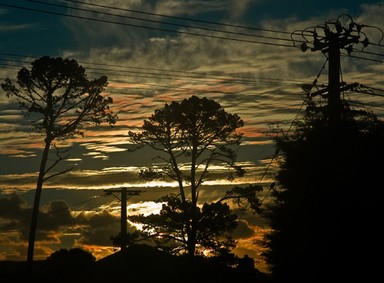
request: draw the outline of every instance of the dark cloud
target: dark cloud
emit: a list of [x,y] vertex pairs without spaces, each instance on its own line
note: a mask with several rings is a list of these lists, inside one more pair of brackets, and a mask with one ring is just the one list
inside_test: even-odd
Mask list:
[[54,231],[61,227],[75,225],[75,218],[71,215],[71,211],[68,205],[63,201],[59,200],[57,201],[52,201],[46,206],[42,208],[39,214],[39,221],[38,228],[39,230]]
[[[111,245],[110,236],[119,234],[120,217],[114,215],[107,211],[98,212],[94,211],[90,211],[86,212],[82,211],[78,213],[72,210],[65,201],[59,200],[55,200],[41,207],[38,217],[38,222],[36,234],[36,240],[54,243],[60,243],[60,238],[65,237],[66,233],[77,233],[82,240],[88,244],[96,244]],[[29,227],[32,208],[20,195],[14,194],[0,198],[0,217],[3,223],[0,228],[3,233],[1,242],[10,241],[15,241],[15,233],[18,234],[21,240],[27,241],[29,234]]]
[[[92,245],[111,246],[111,236],[117,236],[121,229],[121,225],[120,216],[113,215],[107,211],[101,211],[103,212],[87,214],[83,212],[76,216],[76,222],[83,225],[81,229],[81,236],[78,241],[78,243],[88,245]],[[128,223],[127,228],[128,232],[136,229]]]
[[29,211],[27,204],[28,203],[17,194],[16,193],[12,193],[12,194],[8,196],[4,196],[0,198],[0,218],[11,220],[25,220],[26,212],[27,211]]

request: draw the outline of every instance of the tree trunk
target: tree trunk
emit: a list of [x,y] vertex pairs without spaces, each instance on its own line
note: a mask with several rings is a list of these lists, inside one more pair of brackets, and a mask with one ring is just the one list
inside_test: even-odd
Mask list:
[[197,199],[196,176],[196,166],[197,146],[197,142],[193,141],[193,145],[191,161],[191,228],[188,237],[188,252],[191,257],[195,256],[196,244],[197,222]]
[[27,257],[27,264],[26,268],[27,276],[30,276],[32,271],[33,262],[34,248],[35,238],[39,208],[40,199],[44,180],[46,163],[47,163],[48,156],[51,143],[51,139],[45,138],[45,146],[42,157],[40,167],[36,188],[34,201],[33,206],[31,222],[29,236],[28,250]]

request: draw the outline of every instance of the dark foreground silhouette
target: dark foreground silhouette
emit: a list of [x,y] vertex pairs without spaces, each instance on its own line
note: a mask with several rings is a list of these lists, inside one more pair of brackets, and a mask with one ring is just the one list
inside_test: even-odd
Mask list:
[[192,259],[187,257],[174,256],[154,248],[144,245],[135,245],[124,251],[117,252],[100,260],[92,262],[88,260],[60,259],[40,261],[34,262],[34,267],[33,272],[29,278],[25,278],[23,271],[26,262],[14,262],[6,261],[0,262],[0,274],[1,282],[27,282],[33,280],[37,282],[110,282],[117,279],[121,282],[150,282],[154,280],[159,280],[163,282],[208,282],[212,283],[217,282],[244,282],[261,283],[268,282],[268,276],[255,269],[253,265],[253,260],[246,257],[242,258],[236,266],[230,267],[220,260],[207,258],[196,257]]

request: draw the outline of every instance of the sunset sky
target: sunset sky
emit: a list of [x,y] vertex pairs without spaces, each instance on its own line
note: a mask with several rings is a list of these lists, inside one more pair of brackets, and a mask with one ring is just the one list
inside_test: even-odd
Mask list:
[[[222,168],[216,168],[219,177],[209,180],[201,190],[201,202],[217,200],[230,186],[259,183],[265,186],[264,196],[273,178],[275,145],[269,133],[275,126],[287,130],[295,119],[303,113],[304,84],[312,84],[317,77],[317,86],[320,90],[328,81],[327,57],[321,51],[300,51],[300,44],[312,38],[308,34],[328,22],[338,18],[347,23],[350,19],[362,25],[362,30],[371,43],[365,48],[357,43],[350,57],[346,50],[342,50],[341,65],[342,82],[362,84],[360,92],[346,92],[343,97],[356,105],[362,105],[383,118],[384,28],[384,1],[331,0],[316,1],[290,0],[214,0],[210,1],[174,0],[153,1],[137,0],[22,1],[0,0],[0,82],[9,77],[14,81],[19,70],[41,56],[61,57],[77,60],[86,70],[89,80],[106,74],[109,83],[104,93],[113,98],[112,110],[120,117],[113,128],[106,125],[86,128],[85,137],[67,140],[71,156],[56,169],[61,170],[74,166],[74,170],[51,180],[44,185],[35,251],[35,259],[44,259],[59,248],[80,247],[90,251],[99,259],[113,251],[109,237],[119,232],[119,200],[113,196],[104,196],[104,190],[123,186],[144,191],[128,200],[128,214],[157,212],[159,208],[153,201],[168,193],[177,191],[176,185],[159,182],[146,183],[138,177],[139,170],[152,164],[155,152],[128,152],[128,130],[137,131],[145,118],[171,101],[180,101],[193,95],[210,98],[220,103],[227,112],[239,115],[244,121],[244,140],[239,149],[238,160],[247,170],[247,174],[231,183],[221,178]],[[33,132],[28,120],[21,116],[17,103],[7,97],[1,88],[0,99],[0,260],[25,260],[31,209],[43,143],[43,139]],[[263,219],[251,213],[242,213],[240,224],[234,235],[239,242],[236,253],[241,256],[247,254],[258,260],[258,251],[254,242],[268,227]]]

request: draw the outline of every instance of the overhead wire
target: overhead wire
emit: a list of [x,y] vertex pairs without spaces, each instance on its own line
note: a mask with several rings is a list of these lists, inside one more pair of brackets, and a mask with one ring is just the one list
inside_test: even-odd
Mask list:
[[355,58],[355,59],[359,59],[368,61],[380,63],[384,63],[384,60],[373,59],[365,57],[358,56],[350,54],[343,52],[341,52],[341,56]]
[[[302,110],[303,106],[304,106],[306,101],[304,99],[303,101],[300,108],[296,114],[296,115],[292,120],[289,127],[286,132],[287,135],[291,130],[292,127],[294,123],[297,119],[299,115]],[[262,205],[269,195],[271,191],[275,189],[275,182],[274,182],[272,183],[271,183],[268,190],[264,196],[260,203],[260,207]],[[263,178],[266,174],[268,170],[269,170],[272,163],[273,162],[274,162],[279,154],[279,149],[276,149],[276,150],[273,157],[267,167],[260,182],[261,182]]]
[[[186,27],[190,28],[223,33],[227,33],[238,36],[240,35],[271,39],[281,41],[288,41],[294,43],[291,45],[282,44],[271,42],[266,42],[250,41],[242,39],[203,34],[199,34],[176,30],[171,30],[125,23],[91,18],[66,14],[50,11],[41,10],[37,9],[7,4],[0,4],[0,6],[4,6],[9,7],[45,13],[78,18],[96,21],[118,24],[137,26],[137,27],[153,29],[162,31],[173,32],[197,36],[210,37],[214,38],[247,42],[273,45],[299,48],[294,42],[291,36],[299,31],[291,32],[287,32],[275,30],[249,27],[245,26],[228,24],[201,20],[189,18],[179,17],[154,13],[140,11],[131,9],[121,8],[105,5],[88,3],[81,1],[65,0],[66,2],[75,3],[83,5],[108,9],[131,12],[160,17],[187,21],[191,21],[230,27],[252,30],[264,31],[277,33],[290,34],[291,38],[284,38],[264,36],[245,33],[214,29],[167,22],[153,20],[127,16],[128,15],[121,15],[75,7],[35,0],[26,0],[29,2],[57,7],[82,11],[106,15],[116,17],[129,18],[149,22]],[[383,61],[362,57],[355,56],[355,58],[366,60],[374,61],[382,63]],[[379,56],[384,56],[383,54],[360,51],[364,53]],[[304,35],[305,31],[301,31],[300,35]],[[376,44],[377,46],[384,46],[380,44]],[[364,27],[369,27],[371,26],[364,25]],[[371,43],[371,45],[376,45]]]
[[[298,111],[295,116],[292,120],[288,129],[286,130],[285,135],[289,135],[288,134],[291,130],[295,121],[297,120],[300,113],[306,102],[306,100],[304,99]],[[328,63],[328,58],[326,58],[326,59],[322,66],[320,70],[313,81],[312,86],[313,86],[317,87],[317,83],[322,73],[325,68],[327,61]],[[267,167],[259,183],[261,182],[269,169],[272,163],[277,157],[279,153],[279,149],[276,149],[275,153],[273,157]],[[260,203],[260,206],[264,203],[265,199],[269,196],[270,192],[274,189],[275,185],[274,181],[273,183],[271,183],[269,188],[267,192],[264,196]]]
[[[170,15],[167,15],[156,13],[141,11],[131,9],[115,7],[111,6],[92,3],[88,3],[83,1],[65,0],[63,1],[81,4],[90,6],[99,7],[116,10],[135,13],[148,15],[160,17],[170,19],[174,19],[187,21],[201,23],[221,26],[225,27],[238,28],[249,30],[268,32],[279,33],[291,35],[293,33],[282,31],[262,28],[249,27],[251,26],[237,25],[210,21],[191,18],[174,16]],[[28,0],[31,1],[36,1],[34,0]]]
[[[257,183],[260,184],[264,179],[270,169],[272,165],[275,161],[280,152],[281,151],[277,148],[274,153],[273,156],[268,163],[261,177],[258,181]],[[298,117],[302,109],[305,104],[305,100],[304,99],[299,109],[297,112],[295,116],[291,121],[289,128],[287,129],[285,133],[287,134],[290,132],[295,120],[297,120]],[[259,203],[260,208],[269,195],[271,191],[275,189],[276,182],[272,182],[269,187],[268,190],[263,197]],[[245,212],[249,206],[250,205],[249,201],[238,218],[240,221],[244,216]]]
[[[197,26],[194,26],[183,24],[168,22],[161,21],[149,19],[145,19],[137,17],[132,16],[115,14],[107,12],[103,12],[92,10],[77,7],[67,6],[58,4],[43,2],[45,1],[31,0],[26,1],[57,7],[86,12],[89,12],[97,14],[116,17],[126,19],[130,19],[159,24],[164,25],[168,25],[187,28],[205,31],[218,32],[231,35],[251,37],[255,37],[254,34],[245,33],[236,31],[220,30],[216,29]],[[271,39],[292,42],[290,38],[283,38],[273,37],[269,36],[257,35],[257,37],[267,39]],[[89,4],[89,5],[112,9],[125,10],[120,8],[102,5],[98,5],[87,3],[82,2],[81,4],[85,5]],[[81,2],[76,2],[79,3]],[[129,10],[132,11],[134,10]],[[134,11],[137,12],[139,11]]]
[[[209,81],[216,80],[222,82],[231,83],[254,84],[273,85],[277,84],[291,86],[302,84],[304,82],[300,80],[293,80],[270,78],[243,78],[231,75],[232,74],[217,74],[188,71],[186,71],[142,67],[133,67],[113,64],[93,63],[79,61],[79,64],[86,66],[88,65],[93,66],[102,66],[105,68],[87,67],[87,70],[92,70],[93,73],[104,74],[107,72],[116,76],[124,76],[123,73],[133,74],[137,77],[156,79],[156,78],[163,79],[186,78],[190,82],[192,78],[196,81],[200,81],[209,80]],[[30,64],[32,61],[10,59],[6,58],[0,58],[0,61],[16,63],[21,63]],[[0,55],[32,58],[34,59],[39,57],[34,56],[20,55],[21,54],[4,53],[0,52]],[[5,67],[15,68],[15,65],[0,64]]]
[[365,50],[361,50],[356,48],[353,48],[352,51],[354,52],[366,54],[373,55],[377,56],[384,57],[384,54],[374,52],[370,52]]
[[[191,35],[196,36],[209,37],[219,39],[231,40],[243,42],[264,44],[276,46],[281,46],[299,48],[294,42],[292,35],[296,32],[287,32],[242,26],[233,25],[207,21],[201,21],[201,22],[206,23],[232,27],[264,31],[285,33],[291,35],[290,39],[286,38],[272,37],[266,37],[262,35],[256,35],[245,33],[235,32],[224,30],[220,30],[173,23],[152,20],[134,17],[130,17],[137,20],[149,22],[155,22],[161,24],[166,24],[186,27],[194,29],[201,29],[207,31],[233,34],[237,36],[241,35],[244,36],[251,36],[257,38],[266,38],[281,41],[288,41],[294,43],[290,45],[273,42],[265,42],[250,40],[239,38],[234,38],[198,33],[193,33],[185,31],[164,29],[155,27],[145,26],[119,22],[92,18],[67,14],[57,12],[38,9],[7,4],[0,4],[0,6],[3,6],[20,9],[57,15],[102,22],[109,23],[126,25],[157,30]],[[87,3],[80,1],[72,1],[68,0],[68,2],[105,8],[116,10],[127,11],[161,17],[167,18],[174,18],[192,21],[194,19],[179,17],[175,17],[159,14],[139,11],[135,10],[119,8],[105,5]],[[53,6],[70,9],[73,9],[87,12],[96,13],[117,17],[131,18],[125,15],[120,15],[92,10],[74,7],[34,0],[26,0],[29,2]],[[349,54],[348,56],[360,59],[383,63],[384,61],[352,55]],[[383,54],[375,53],[373,52],[359,51],[363,53],[378,56],[384,56]],[[198,19],[194,21],[200,22]]]
[[127,26],[135,27],[153,30],[188,35],[202,37],[240,42],[249,43],[270,45],[275,46],[295,48],[299,48],[296,46],[285,44],[270,42],[266,42],[253,40],[249,40],[240,38],[233,38],[222,36],[184,31],[168,29],[164,28],[148,26],[116,21],[99,19],[83,16],[77,15],[73,15],[59,12],[43,10],[34,8],[19,6],[12,4],[4,4],[0,3],[0,6],[18,9],[48,14],[62,16],[72,18],[87,20],[97,22]]

